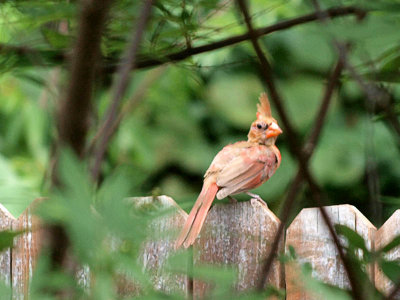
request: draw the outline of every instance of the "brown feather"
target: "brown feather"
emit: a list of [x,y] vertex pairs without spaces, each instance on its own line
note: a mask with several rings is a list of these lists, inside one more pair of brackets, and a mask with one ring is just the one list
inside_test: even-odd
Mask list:
[[259,102],[261,102],[257,104],[257,110],[258,108],[257,117],[258,119],[262,116],[267,118],[272,117],[270,105],[267,94],[265,93],[261,93],[259,98]]
[[216,182],[219,187],[221,187],[217,194],[217,198],[221,199],[229,195],[233,195],[252,188],[248,185],[256,178],[260,179],[259,185],[270,177],[269,172],[273,173],[272,169],[276,169],[276,155],[272,149],[262,146],[257,145],[250,148],[243,148],[241,154],[231,160],[230,162],[226,163],[225,167],[220,170],[216,177]]
[[[253,161],[252,163],[246,164],[243,160],[241,165],[235,162],[229,165],[230,168],[227,168],[221,171],[221,174],[217,178],[217,184],[223,188],[217,193],[217,198],[220,199],[224,198],[228,195],[232,195],[236,194],[239,190],[256,176],[263,172],[265,164],[263,162]],[[235,175],[234,170],[238,170]],[[233,172],[229,172],[229,170],[233,170]]]
[[[278,148],[274,145],[277,136],[282,133],[271,113],[270,103],[266,94],[262,93],[259,98],[259,104],[257,104],[257,120],[252,123],[248,136],[248,141],[238,142],[223,148],[216,156],[212,162],[206,173],[202,190],[192,209],[175,245],[177,249],[183,245],[186,248],[194,243],[206,219],[207,214],[216,195],[219,199],[255,188],[259,186],[271,177],[279,166],[281,158]],[[275,125],[269,127],[264,125]],[[264,124],[260,128],[260,123]]]
[[179,236],[175,244],[176,249],[180,248],[182,244],[187,248],[192,245],[200,232],[212,203],[218,190],[218,185],[214,182],[206,181],[204,184],[201,192],[185,223],[184,227]]

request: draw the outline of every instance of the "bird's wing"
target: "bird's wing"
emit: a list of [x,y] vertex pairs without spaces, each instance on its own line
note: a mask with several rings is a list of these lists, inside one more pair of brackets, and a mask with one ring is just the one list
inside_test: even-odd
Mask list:
[[209,176],[217,174],[223,169],[234,159],[239,156],[242,151],[247,147],[248,147],[248,142],[243,141],[225,146],[214,158],[210,165],[210,166],[205,174],[205,177],[209,177]]
[[222,188],[217,195],[218,199],[221,199],[227,196],[239,193],[256,187],[263,183],[272,175],[276,168],[277,162],[276,154],[272,151],[262,146],[255,146],[251,147],[247,147],[236,153],[235,157],[230,160],[217,174],[216,179],[217,185]]
[[235,186],[240,185],[247,180],[252,178],[260,173],[263,170],[265,163],[256,159],[251,159],[247,157],[240,155],[231,160],[219,173],[216,179],[217,185],[221,187]]

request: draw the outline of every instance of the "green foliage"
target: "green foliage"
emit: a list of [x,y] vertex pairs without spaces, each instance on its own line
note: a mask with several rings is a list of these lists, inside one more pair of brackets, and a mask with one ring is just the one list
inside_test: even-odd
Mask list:
[[301,270],[303,276],[306,283],[308,290],[314,293],[320,297],[324,296],[324,299],[329,299],[333,300],[338,299],[343,300],[347,300],[351,299],[350,295],[345,290],[337,288],[337,287],[329,285],[313,278],[312,275],[312,268],[310,264],[303,264]]
[[[77,298],[116,299],[115,277],[122,272],[143,286],[145,297],[157,299],[168,296],[152,289],[148,274],[144,274],[137,260],[140,252],[139,245],[151,234],[143,229],[155,218],[167,213],[151,208],[136,210],[125,197],[167,193],[185,209],[189,209],[201,188],[203,174],[217,152],[226,144],[246,139],[249,124],[255,116],[257,97],[265,88],[253,50],[248,42],[197,55],[180,62],[169,64],[145,89],[144,96],[126,111],[109,147],[102,169],[102,183],[97,187],[91,181],[87,165],[91,160],[81,163],[67,151],[62,153],[59,163],[59,176],[63,188],[50,190],[50,178],[57,141],[57,110],[68,81],[68,71],[63,56],[70,53],[76,38],[80,1],[52,0],[10,1],[0,2],[0,201],[17,217],[35,197],[50,196],[40,209],[41,217],[49,223],[60,224],[66,228],[74,253],[81,264],[90,267],[96,279],[90,292],[79,286],[74,278],[50,269],[48,260],[42,256],[33,279],[32,295],[38,299],[50,299],[48,289],[68,288],[73,290]],[[345,4],[368,8],[368,16],[361,22],[350,16],[338,18],[328,24],[310,23],[273,33],[260,39],[264,52],[271,62],[279,91],[283,97],[290,119],[303,140],[311,130],[324,92],[327,76],[338,58],[333,38],[350,43],[349,60],[360,74],[393,93],[393,112],[399,116],[400,109],[398,17],[400,10],[398,1],[369,1],[351,0]],[[348,72],[344,72],[311,163],[312,171],[331,204],[344,203],[354,204],[377,225],[400,206],[400,144],[386,113],[378,110],[368,111],[370,105],[361,89]],[[156,1],[140,50],[139,61],[149,58],[165,59],[166,55],[188,48],[207,44],[246,32],[241,16],[232,1],[185,0]],[[131,28],[139,16],[142,1],[118,0],[113,5],[102,40],[101,49],[105,68],[114,67],[132,35]],[[348,243],[346,250],[360,277],[364,280],[366,264],[376,260],[386,275],[395,281],[400,277],[398,264],[387,260],[384,255],[400,244],[397,238],[377,253],[368,251],[360,235],[340,225],[337,229]],[[282,164],[274,176],[256,190],[278,215],[297,167],[296,161],[288,149],[286,132],[276,142],[282,154]],[[257,28],[314,11],[310,1],[251,0],[252,20]],[[98,73],[87,144],[91,143],[110,102],[110,74]],[[213,297],[253,299],[266,297],[258,293],[238,295],[231,290],[236,270],[200,269],[192,274],[218,283]],[[347,299],[349,294],[310,278],[310,267],[304,266],[303,275],[309,288],[334,299]],[[141,89],[157,69],[136,70],[123,104],[130,103],[136,92]],[[371,165],[376,175],[382,216],[370,209]],[[178,274],[187,272],[181,255],[170,260],[169,268]],[[298,197],[298,209],[311,204],[306,187]],[[2,232],[0,240],[7,247],[15,233]],[[339,5],[336,1],[319,1],[323,9]],[[111,237],[115,239],[113,247],[103,242]],[[281,259],[296,260],[296,254],[291,250],[291,256]],[[7,288],[0,286],[0,295],[8,293]],[[282,298],[281,291],[268,290]],[[69,30],[60,30],[60,25],[67,26]]]
[[388,261],[383,259],[379,262],[379,266],[382,270],[385,275],[394,283],[395,283],[399,282],[400,278],[400,266],[398,262],[392,261]]
[[15,237],[23,233],[25,231],[17,231],[3,230],[5,231],[0,231],[0,252],[8,248],[13,247],[13,241]]
[[366,247],[364,239],[356,232],[344,225],[337,224],[336,226],[335,224],[335,229],[337,233],[342,235],[346,238],[349,243],[349,247],[356,248],[358,248],[366,252],[368,252],[367,248]]
[[[136,210],[124,200],[129,194],[131,185],[127,176],[119,171],[107,178],[97,191],[91,183],[85,165],[80,163],[68,150],[61,154],[59,165],[59,177],[63,187],[52,193],[49,201],[45,201],[39,208],[39,213],[44,220],[53,223],[62,224],[67,231],[70,238],[74,253],[79,260],[79,263],[90,268],[92,277],[96,279],[91,290],[92,295],[98,295],[98,299],[108,299],[117,297],[114,285],[115,276],[120,273],[127,273],[128,278],[132,278],[139,282],[146,283],[146,278],[136,261],[139,253],[139,247],[146,237],[146,231],[140,228],[146,228],[149,221],[158,214]],[[82,289],[73,277],[68,277],[65,273],[50,273],[48,258],[44,256],[41,260],[34,276],[33,291],[35,298],[49,297],[49,290],[43,290],[44,286],[49,287],[46,279],[51,274],[50,287],[72,290],[84,298],[88,291]]]
[[8,287],[4,282],[0,281],[0,292],[2,296],[6,299],[10,299],[12,296],[12,291],[9,285]]

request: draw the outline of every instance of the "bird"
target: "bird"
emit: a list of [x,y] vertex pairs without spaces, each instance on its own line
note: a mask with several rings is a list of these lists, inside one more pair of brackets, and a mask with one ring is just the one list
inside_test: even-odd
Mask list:
[[277,120],[272,117],[270,104],[266,93],[261,93],[257,107],[256,120],[252,122],[248,135],[247,141],[241,141],[225,146],[214,158],[204,176],[203,187],[175,243],[175,249],[190,247],[195,241],[201,230],[212,203],[215,197],[220,200],[227,197],[234,199],[230,196],[241,193],[246,193],[252,197],[261,200],[259,196],[248,191],[261,185],[269,179],[273,175],[280,165],[281,161],[281,155],[279,150],[275,145],[276,139],[283,132],[278,125]]

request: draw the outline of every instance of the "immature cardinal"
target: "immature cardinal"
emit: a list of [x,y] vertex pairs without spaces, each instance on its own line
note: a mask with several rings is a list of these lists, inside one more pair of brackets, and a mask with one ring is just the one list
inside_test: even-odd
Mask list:
[[260,104],[257,104],[258,111],[257,118],[252,124],[249,132],[247,141],[241,141],[225,146],[216,156],[206,172],[202,189],[188,217],[183,229],[176,242],[176,248],[180,248],[182,244],[186,248],[192,245],[200,232],[207,215],[215,196],[220,199],[244,192],[253,197],[260,199],[260,197],[248,192],[264,183],[273,175],[280,164],[281,160],[280,152],[275,145],[276,137],[283,132],[271,114],[270,105],[266,94],[262,93],[259,98]]

